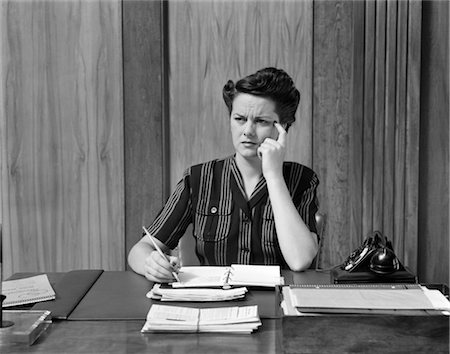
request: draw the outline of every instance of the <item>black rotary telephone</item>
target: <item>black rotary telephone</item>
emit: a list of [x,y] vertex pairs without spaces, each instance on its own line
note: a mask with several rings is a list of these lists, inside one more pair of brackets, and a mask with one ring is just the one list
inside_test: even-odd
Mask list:
[[370,283],[417,283],[416,277],[407,270],[401,263],[395,254],[391,243],[380,231],[375,231],[365,240],[361,246],[354,250],[342,264],[334,268],[331,273],[332,279],[335,283],[349,283],[353,282]]

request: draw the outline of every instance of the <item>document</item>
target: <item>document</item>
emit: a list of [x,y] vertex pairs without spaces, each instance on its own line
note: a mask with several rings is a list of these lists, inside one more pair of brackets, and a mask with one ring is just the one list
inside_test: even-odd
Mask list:
[[163,288],[160,283],[156,283],[151,290],[147,293],[147,297],[152,299],[164,301],[176,301],[199,302],[204,302],[227,301],[243,298],[248,291],[246,287],[242,287],[226,289],[218,288]]
[[252,306],[209,308],[193,308],[163,305],[159,305],[153,304],[147,315],[146,322],[140,332],[218,332],[241,333],[251,333],[259,327],[261,323],[258,313],[258,309],[256,305]]
[[[293,306],[299,311],[303,313],[313,312],[320,313],[403,313],[414,313],[414,311],[446,311],[450,310],[450,304],[442,293],[438,294],[434,291],[428,290],[425,291],[421,288],[408,289],[396,288],[364,288],[360,287],[354,288],[347,287],[343,288],[301,288],[291,287],[289,290],[289,296]],[[439,300],[433,298],[439,296]]]
[[6,296],[6,298],[3,302],[3,307],[8,307],[21,305],[43,301],[52,300],[56,297],[55,293],[50,283],[46,274],[14,280],[2,281],[2,294]]
[[260,265],[248,265],[234,264],[229,267],[213,266],[193,266],[181,267],[178,274],[180,281],[172,283],[172,287],[176,288],[191,287],[219,287],[228,288],[234,286],[244,286],[273,287],[284,284],[282,279],[279,265],[272,266]]

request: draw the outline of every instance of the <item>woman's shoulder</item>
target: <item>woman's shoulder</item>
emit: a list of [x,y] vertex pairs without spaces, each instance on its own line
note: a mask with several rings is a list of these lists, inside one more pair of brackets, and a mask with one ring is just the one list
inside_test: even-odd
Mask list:
[[290,179],[300,179],[304,181],[311,181],[318,185],[318,179],[317,175],[313,169],[305,165],[298,163],[299,162],[285,161],[283,167],[284,171],[284,175]]
[[196,173],[204,173],[214,171],[212,170],[222,169],[225,167],[230,165],[233,158],[233,155],[225,157],[213,159],[208,161],[201,162],[193,165],[188,168],[189,174]]
[[289,161],[285,161],[284,164],[284,169],[293,170],[298,170],[308,174],[315,174],[314,170],[311,168],[307,166],[297,162]]
[[217,158],[210,160],[202,162],[200,162],[189,167],[192,169],[193,168],[199,168],[213,166],[217,164],[223,164],[228,163],[233,159],[233,155],[229,156],[220,158]]

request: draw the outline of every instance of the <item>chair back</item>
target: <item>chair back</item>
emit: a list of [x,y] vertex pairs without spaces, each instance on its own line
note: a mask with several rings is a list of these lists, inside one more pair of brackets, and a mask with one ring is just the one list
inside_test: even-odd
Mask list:
[[323,245],[324,233],[326,221],[326,214],[321,213],[317,212],[315,216],[316,221],[317,233],[317,234],[319,238],[318,251],[314,261],[313,260],[313,265],[315,270],[319,270],[320,268],[320,259],[322,251]]

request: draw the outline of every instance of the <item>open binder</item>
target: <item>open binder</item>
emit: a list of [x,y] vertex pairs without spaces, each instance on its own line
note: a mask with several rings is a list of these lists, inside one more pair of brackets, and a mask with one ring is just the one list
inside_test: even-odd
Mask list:
[[172,283],[172,287],[176,288],[195,287],[216,287],[229,288],[234,286],[265,287],[274,287],[278,285],[283,285],[283,279],[281,275],[279,266],[255,265],[250,265],[234,264],[229,267],[217,266],[195,266],[181,267],[178,274],[180,281]]

